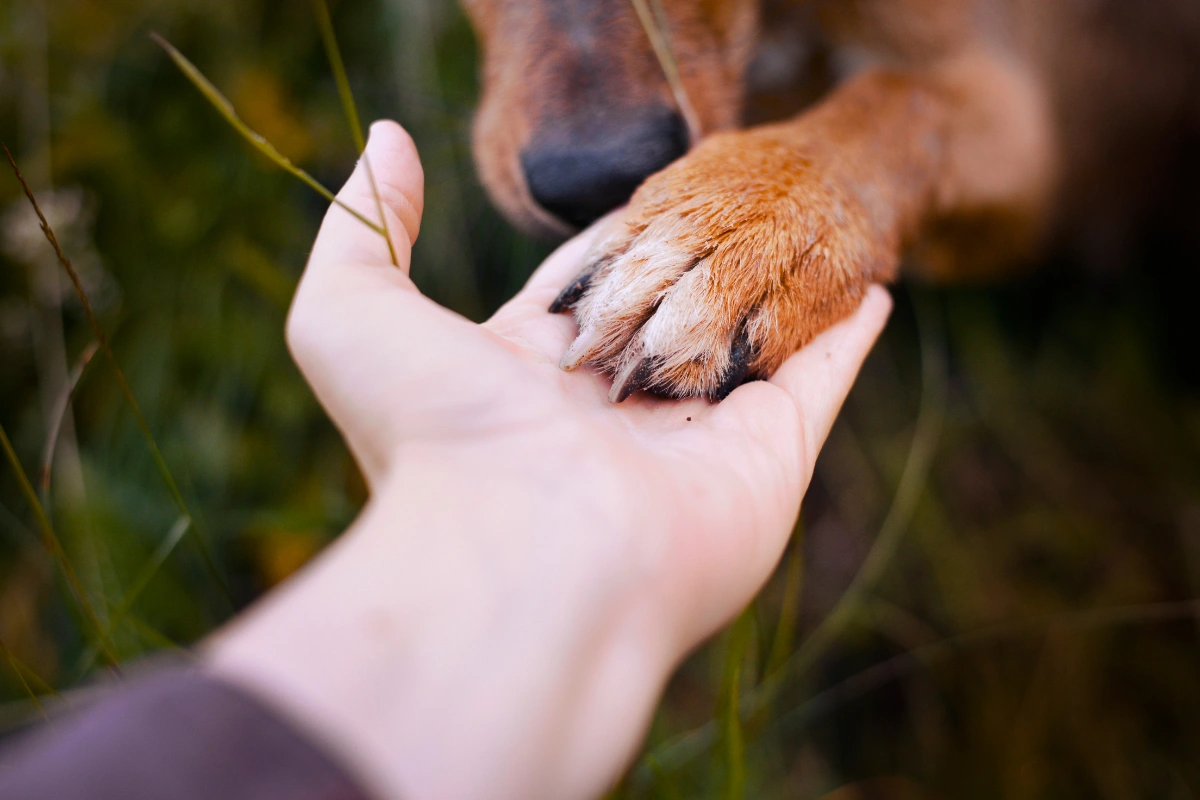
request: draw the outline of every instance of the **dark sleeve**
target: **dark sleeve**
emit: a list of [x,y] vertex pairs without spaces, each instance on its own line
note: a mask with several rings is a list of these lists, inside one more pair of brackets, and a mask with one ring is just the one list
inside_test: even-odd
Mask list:
[[0,797],[4,800],[226,800],[368,800],[367,796],[327,755],[248,694],[194,671],[172,670],[117,689],[83,712],[58,718],[0,751]]

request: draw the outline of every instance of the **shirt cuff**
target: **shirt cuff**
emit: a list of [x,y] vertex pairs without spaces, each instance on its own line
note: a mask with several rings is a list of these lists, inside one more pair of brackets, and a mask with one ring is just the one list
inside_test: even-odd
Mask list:
[[8,800],[161,800],[214,800],[371,800],[342,767],[260,701],[243,691],[194,669],[176,669],[136,681],[107,693],[88,709],[58,718],[0,750],[0,796]]

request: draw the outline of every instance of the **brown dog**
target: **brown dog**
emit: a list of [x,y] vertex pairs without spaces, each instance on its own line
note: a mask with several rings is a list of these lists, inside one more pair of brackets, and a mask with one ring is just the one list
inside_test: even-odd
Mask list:
[[[519,226],[542,234],[562,235],[629,201],[577,280],[562,293],[553,310],[574,309],[581,332],[562,362],[569,369],[589,361],[614,374],[614,402],[641,388],[668,395],[722,397],[748,378],[768,376],[787,356],[855,308],[869,282],[895,280],[902,255],[916,272],[939,279],[990,275],[1029,260],[1052,230],[1084,215],[1104,219],[1148,184],[1171,127],[1200,118],[1200,1],[1174,0],[662,0],[669,40],[699,130],[689,130],[630,0],[464,0],[484,48],[484,95],[475,126],[476,157],[483,181],[502,210]],[[790,98],[802,104],[827,88],[823,98],[787,121],[737,131],[747,101],[777,113]]]

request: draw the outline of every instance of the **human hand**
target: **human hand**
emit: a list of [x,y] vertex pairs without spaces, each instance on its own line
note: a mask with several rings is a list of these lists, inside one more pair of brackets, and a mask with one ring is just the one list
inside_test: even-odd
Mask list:
[[[326,740],[385,797],[593,797],[614,780],[635,747],[663,683],[684,654],[740,611],[766,580],[788,540],[821,443],[891,308],[887,292],[873,287],[858,311],[787,361],[770,381],[745,384],[720,404],[636,396],[617,406],[607,401],[609,379],[591,371],[562,372],[556,365],[576,332],[572,319],[545,310],[578,270],[598,227],[565,244],[539,269],[522,292],[481,326],[424,299],[407,275],[423,205],[422,174],[412,141],[397,125],[376,124],[368,150],[401,267],[391,265],[387,245],[336,205],[326,218],[288,319],[288,339],[297,362],[357,458],[372,488],[372,502],[358,523],[311,569],[215,641],[210,652],[214,670],[255,688]],[[361,164],[339,198],[370,217],[376,201]]]

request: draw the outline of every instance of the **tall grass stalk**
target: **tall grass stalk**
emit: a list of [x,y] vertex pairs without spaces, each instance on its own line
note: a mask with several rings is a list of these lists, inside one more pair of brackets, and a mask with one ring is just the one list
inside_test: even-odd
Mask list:
[[80,355],[68,376],[62,391],[52,410],[48,426],[47,438],[42,451],[42,459],[39,475],[38,488],[44,507],[50,508],[50,489],[53,467],[53,461],[61,429],[75,392],[84,372],[99,348],[99,341],[92,341]]
[[[110,615],[104,633],[110,636],[125,619],[142,593],[180,543],[192,524],[192,520],[185,515],[178,518],[151,556],[142,567],[122,598]],[[80,676],[89,671],[97,654],[93,648],[82,655],[77,671]]]
[[723,795],[726,800],[745,800],[747,778],[744,725],[740,711],[743,670],[754,636],[755,620],[752,606],[744,610],[728,631],[717,717],[720,731],[721,756],[725,769],[725,786]]
[[1054,631],[1069,633],[1085,633],[1106,628],[1170,623],[1188,619],[1200,619],[1200,599],[1182,601],[1120,606],[1063,613],[1038,619],[1003,622],[943,639],[899,654],[848,677],[808,699],[776,720],[775,727],[782,732],[792,733],[842,705],[922,668],[928,669],[967,650],[1019,639],[1042,637]]
[[[892,559],[910,523],[927,482],[945,418],[948,396],[947,363],[943,314],[929,294],[913,295],[919,330],[922,371],[922,396],[913,438],[897,490],[874,543],[859,571],[832,611],[799,647],[754,690],[746,695],[740,705],[743,719],[767,709],[787,684],[808,671],[849,623],[858,615]],[[706,752],[717,742],[720,735],[716,719],[666,741],[650,754],[662,770],[675,769]],[[640,777],[650,777],[644,761],[639,768]]]
[[150,36],[168,55],[189,80],[237,132],[257,150],[277,166],[303,182],[331,203],[339,206],[381,236],[387,236],[386,230],[343,202],[308,173],[294,164],[263,137],[248,126],[237,114],[232,104],[188,59],[166,40],[155,32]]
[[653,50],[671,90],[679,110],[688,128],[690,139],[693,145],[700,141],[703,133],[698,116],[691,102],[681,77],[669,38],[669,21],[660,0],[631,0],[640,21],[651,43]]
[[0,444],[17,478],[20,488],[32,510],[42,535],[42,542],[49,556],[58,565],[82,615],[89,625],[95,645],[113,668],[119,663],[115,650],[76,572],[71,564],[63,547],[2,425],[0,425]]
[[[0,145],[39,220],[42,232],[52,247],[59,262],[67,273],[74,288],[98,344],[104,352],[121,391],[150,450],[153,462],[180,513],[194,520],[193,516],[170,470],[136,398],[114,355],[106,335],[93,310],[86,292],[73,265],[61,247],[56,235],[42,211],[33,192],[24,178],[14,158],[6,145]],[[206,568],[232,607],[232,596],[217,566],[206,538],[194,522],[192,527]]]
[[40,716],[48,722],[49,718],[36,693],[30,685],[25,674],[27,670],[32,674],[31,670],[25,665],[11,652],[2,639],[0,639],[0,651],[27,696]]
[[795,628],[799,616],[804,580],[804,549],[805,529],[802,517],[793,532],[789,555],[786,560],[783,597],[775,632],[763,674],[768,676],[776,673],[786,662],[792,650]]
[[920,335],[922,374],[922,400],[910,449],[893,502],[865,561],[834,608],[781,668],[766,679],[755,702],[766,704],[771,702],[785,683],[809,670],[833,641],[861,611],[870,594],[886,571],[911,521],[926,485],[945,419],[948,396],[947,363],[943,314],[928,293],[913,294]]
[[334,30],[330,13],[325,0],[310,0],[326,53],[335,81],[346,118],[358,153],[365,151],[365,137],[359,114],[349,84],[347,73]]
[[363,160],[363,164],[368,176],[380,220],[381,232],[387,244],[391,261],[394,266],[400,267],[394,244],[387,226],[387,219],[373,168],[365,151],[366,145],[363,127],[349,83],[344,63],[333,27],[331,17],[325,0],[311,0],[326,52],[357,152]]
[[196,658],[194,653],[151,626],[138,616],[130,614],[126,621],[143,639],[149,645],[159,650],[173,650],[178,655],[191,659]]

